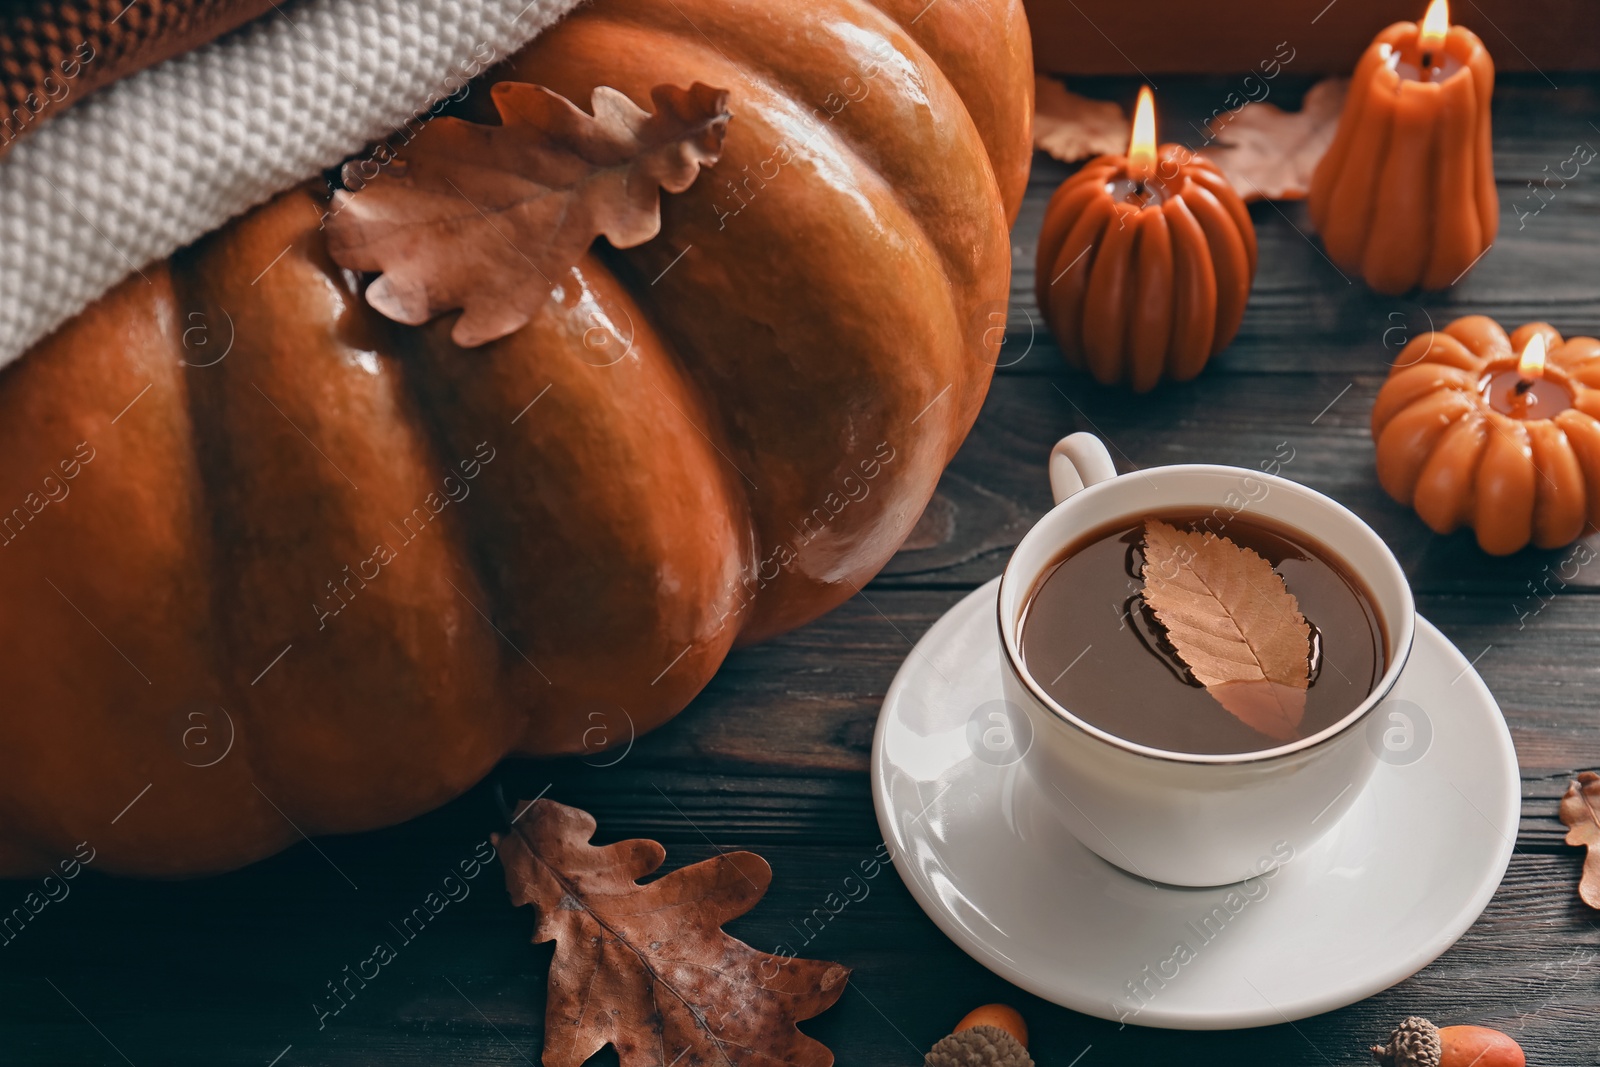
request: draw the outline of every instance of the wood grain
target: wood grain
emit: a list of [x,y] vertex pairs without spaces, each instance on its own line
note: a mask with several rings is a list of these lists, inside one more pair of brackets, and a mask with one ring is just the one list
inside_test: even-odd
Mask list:
[[[1036,64],[1042,69],[1080,74],[1118,74],[1132,67],[1167,84],[1170,73],[1251,71],[1273,56],[1289,57],[1294,71],[1348,71],[1377,32],[1396,20],[1420,20],[1426,4],[1396,4],[1382,0],[1347,0],[1332,5],[1323,0],[1308,4],[1263,5],[1252,0],[1231,0],[1159,9],[1159,19],[1151,19],[1152,9],[1106,0],[1028,0],[1026,7],[1034,31]],[[1579,7],[1554,0],[1454,0],[1451,17],[1480,34],[1501,72],[1543,70],[1560,83],[1562,70],[1600,68],[1600,46]]]
[[[863,593],[812,626],[735,654],[686,713],[623,756],[507,764],[472,792],[431,815],[383,832],[317,841],[227,877],[177,883],[114,881],[86,873],[0,947],[0,1064],[117,1065],[434,1066],[538,1063],[549,948],[528,945],[532,915],[508,906],[498,867],[488,866],[408,943],[393,931],[501,822],[495,790],[510,798],[547,794],[595,813],[603,840],[649,835],[666,843],[671,867],[735,847],[759,850],[776,871],[769,897],[730,929],[760,948],[785,944],[856,969],[840,1005],[803,1028],[833,1046],[841,1064],[909,1067],[973,1005],[1001,999],[1024,1011],[1041,1067],[1196,1064],[1351,1065],[1405,1014],[1497,1026],[1515,1034],[1535,1065],[1592,1063],[1600,1053],[1600,921],[1575,896],[1581,852],[1563,846],[1555,804],[1574,772],[1600,766],[1600,563],[1560,582],[1563,552],[1485,559],[1465,535],[1437,538],[1376,486],[1366,415],[1401,335],[1460,314],[1484,311],[1512,324],[1543,317],[1565,332],[1600,333],[1600,183],[1587,169],[1520,230],[1513,209],[1540,168],[1564,160],[1575,142],[1599,143],[1600,78],[1561,75],[1559,92],[1534,75],[1503,78],[1494,102],[1502,219],[1501,241],[1457,289],[1391,300],[1344,283],[1318,253],[1299,205],[1255,205],[1263,264],[1239,340],[1196,381],[1134,399],[1066,371],[1041,327],[1026,354],[999,373],[983,413],[910,543]],[[1193,1035],[1122,1028],[1054,1007],[1008,986],[946,941],[889,869],[870,881],[870,894],[821,925],[811,912],[880,844],[865,768],[879,703],[912,642],[969,590],[998,573],[1012,546],[1049,504],[1042,463],[1053,440],[1078,428],[1103,433],[1123,469],[1187,460],[1258,465],[1283,446],[1294,451],[1283,472],[1348,504],[1394,546],[1417,590],[1420,609],[1475,662],[1509,719],[1523,771],[1524,812],[1511,871],[1481,920],[1436,963],[1377,997],[1318,1018],[1250,1031]],[[1007,351],[1022,352],[1034,319],[1031,241],[1044,199],[1068,169],[1040,159],[1014,239],[1015,278]],[[1213,108],[1228,79],[1162,79],[1161,102],[1170,137]],[[397,944],[399,955],[320,1028],[316,1004],[383,939]],[[0,917],[36,886],[0,882]],[[1131,99],[1131,82],[1105,79],[1078,89]]]

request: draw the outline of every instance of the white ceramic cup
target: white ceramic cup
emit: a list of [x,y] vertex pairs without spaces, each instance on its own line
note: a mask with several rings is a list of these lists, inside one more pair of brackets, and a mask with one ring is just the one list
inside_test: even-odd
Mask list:
[[[1281,477],[1248,468],[1195,464],[1163,466],[1118,476],[1101,440],[1079,432],[1057,443],[1050,458],[1050,478],[1056,505],[1021,539],[1002,576],[997,601],[1007,699],[1026,713],[1033,736],[1023,764],[1074,835],[1102,858],[1142,878],[1182,886],[1219,886],[1266,873],[1313,843],[1335,825],[1360,794],[1378,759],[1361,725],[1390,692],[1406,663],[1416,629],[1414,601],[1402,569],[1381,538],[1355,514],[1323,494]],[[1055,702],[1024,668],[1019,630],[1026,602],[1043,574],[1067,547],[1098,528],[1155,513],[1197,510],[1256,517],[1303,533],[1328,550],[1370,590],[1384,631],[1387,668],[1369,696],[1335,724],[1296,742],[1238,755],[1191,754],[1159,750],[1118,738]]]

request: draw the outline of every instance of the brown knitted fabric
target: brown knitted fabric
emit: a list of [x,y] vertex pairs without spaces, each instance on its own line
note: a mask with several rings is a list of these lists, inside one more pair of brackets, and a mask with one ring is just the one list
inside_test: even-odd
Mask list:
[[0,143],[0,157],[20,138],[96,89],[146,67],[194,48],[271,9],[271,0],[0,0]]
[[1034,1067],[1034,1062],[1025,1047],[1010,1034],[998,1027],[982,1025],[954,1033],[942,1039],[926,1054],[924,1067]]

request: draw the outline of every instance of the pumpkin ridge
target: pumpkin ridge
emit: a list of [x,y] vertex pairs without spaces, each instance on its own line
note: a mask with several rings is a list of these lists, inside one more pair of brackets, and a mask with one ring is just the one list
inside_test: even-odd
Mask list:
[[[997,187],[1007,202],[1007,227],[1012,223],[1025,189],[1032,150],[1030,137],[1017,139],[1027,149],[1022,152],[1022,165],[1013,167],[1009,189],[999,176],[999,164],[974,111],[974,104],[951,76],[950,65],[944,60],[973,61],[975,70],[968,89],[982,89],[985,96],[1009,104],[1012,98],[993,91],[995,69],[972,60],[970,40],[964,39],[953,54],[942,57],[931,48],[939,21],[955,17],[950,12],[976,10],[993,24],[993,4],[943,0],[937,5],[927,5],[924,0],[908,0],[907,9],[915,14],[908,20],[888,6],[896,0],[831,0],[841,11],[855,14],[855,20],[842,20],[855,26],[867,15],[898,32],[924,61],[916,64],[919,71],[937,78],[947,86],[972,124]],[[662,32],[697,47],[702,41],[732,65],[734,61],[713,38],[718,24],[692,20],[676,0],[667,6],[585,13],[587,18]],[[739,51],[738,63],[748,70],[761,70],[777,77],[762,79],[791,99],[815,105],[795,79],[781,77],[781,69],[766,60],[772,49],[763,41],[761,46]],[[821,20],[816,6],[795,5],[791,8],[764,3],[749,5],[767,20],[794,15],[792,28],[804,30]],[[1030,61],[1017,67],[1027,75],[1016,82],[1026,98],[1026,108],[1017,109],[1031,127],[1033,86],[1030,37],[1024,32],[1018,36]],[[1011,18],[1022,18],[1020,5],[1005,0]],[[740,18],[730,20],[741,28],[758,20]],[[713,10],[713,19],[723,14],[721,7]],[[882,173],[872,159],[874,172]]]
[[[832,144],[855,164],[851,170],[876,185],[884,200],[904,205],[905,228],[880,215],[881,220],[895,229],[906,246],[939,271],[948,286],[970,288],[978,284],[979,267],[960,269],[971,242],[955,237],[943,238],[923,224],[922,216],[936,217],[943,204],[918,204],[909,190],[892,180],[888,172],[889,155],[870,137],[852,135],[847,124],[854,118],[852,106],[847,103],[829,120],[816,126],[811,135],[830,137]],[[957,112],[969,120],[971,139],[980,149],[970,155],[987,166],[996,194],[999,190],[992,162],[963,97],[913,34],[870,0],[828,0],[857,14],[856,26],[866,16],[901,35],[897,42],[884,32],[878,36],[939,90],[924,90],[930,111],[938,105],[932,97],[942,89],[955,101]],[[753,48],[738,51],[740,76],[760,87],[772,98],[796,105],[796,117],[810,104],[812,116],[823,108],[805,92],[807,87],[799,78],[802,72],[771,62],[768,52]],[[631,13],[607,12],[594,21],[675,32],[684,46],[700,51],[707,66],[719,58],[733,66],[734,61],[696,24],[693,35],[668,28],[669,20],[686,17],[674,6],[671,14],[659,7],[648,13],[636,7]],[[813,6],[793,9],[808,26],[817,20],[819,12]],[[742,28],[747,21],[727,16],[720,6],[715,16]],[[937,258],[926,255],[928,245],[939,250]],[[715,58],[700,44],[702,39],[717,53]],[[942,185],[936,178],[926,183],[938,191]],[[813,143],[809,137],[800,145],[803,152]],[[713,182],[719,177],[716,167],[708,173]],[[833,120],[844,118],[846,126]]]
[[[999,193],[999,182],[994,163],[973,118],[967,101],[910,26],[903,24],[874,0],[845,0],[853,10],[870,10],[898,30],[915,51],[915,55],[907,55],[904,49],[897,49],[905,57],[913,61],[918,71],[949,94],[957,104],[956,112],[967,120],[971,136],[981,150],[971,154],[983,163],[995,192]],[[938,203],[918,204],[914,188],[908,196],[896,197],[907,201],[908,214],[928,243],[940,249],[944,275],[954,284],[952,268],[964,258],[958,252],[970,250],[971,244],[953,237],[946,242],[920,224],[923,214],[933,216],[939,207]],[[888,185],[900,191],[885,174],[884,154],[871,139],[841,132],[840,136],[848,148]],[[974,282],[978,269],[975,265],[972,270],[961,272],[969,283]],[[932,93],[924,91],[930,113],[936,106]],[[936,179],[930,184],[938,189],[943,183]]]
[[[895,22],[905,34],[915,40],[962,101],[977,130],[990,161],[993,176],[1005,202],[1007,227],[1015,224],[1027,184],[1032,150],[1031,127],[1034,109],[1034,87],[1031,33],[996,32],[996,21],[1026,21],[1020,2],[998,4],[950,2],[930,4],[923,0],[867,0]],[[1000,140],[1005,131],[990,126],[1004,124],[1005,102],[1020,97],[1023,106],[1015,111],[1022,121],[1011,146]],[[1016,43],[1018,52],[1008,55],[976,54],[973,40]],[[1019,73],[1009,95],[1001,80],[1008,69]],[[1014,145],[1021,148],[1020,159],[1003,159]],[[981,31],[974,34],[972,23],[983,20]]]
[[[271,760],[263,757],[272,749],[269,735],[277,725],[249,697],[249,685],[242,676],[261,650],[240,645],[241,632],[227,620],[239,614],[239,605],[226,577],[239,565],[225,548],[238,542],[226,536],[227,503],[217,489],[237,472],[228,452],[234,442],[227,407],[218,402],[214,379],[186,382],[187,413],[195,455],[194,491],[198,496],[209,566],[211,638],[206,647],[215,661],[213,680],[227,699],[226,707],[238,718],[235,746],[228,759],[238,758],[241,765],[229,768],[234,779],[248,783],[250,789],[241,791],[262,821],[276,825],[285,845],[299,838],[298,827],[310,827],[312,833],[324,832],[301,808],[302,800],[291,779],[275,772]],[[214,319],[226,306],[213,300],[206,289],[219,275],[207,261],[218,256],[228,259],[240,240],[237,226],[221,228],[173,256],[172,273],[176,307]],[[283,259],[315,255],[317,238],[298,233]],[[287,191],[257,210],[264,213],[306,193],[304,185]],[[216,365],[195,370],[215,374],[223,370],[220,359]],[[229,315],[244,321],[246,309],[236,307]],[[250,294],[260,300],[265,290]]]
[[[630,57],[607,68],[608,83],[632,95],[693,65],[698,78],[729,88],[733,115],[722,157],[704,181],[664,201],[661,237],[617,254],[649,288],[661,323],[698,383],[709,383],[740,468],[772,471],[750,498],[770,592],[743,623],[741,643],[776,633],[844,600],[888,557],[934,489],[932,476],[912,494],[909,478],[944,460],[969,427],[992,365],[972,356],[973,341],[962,317],[1001,297],[1009,255],[997,206],[985,242],[996,270],[979,288],[953,283],[941,257],[916,242],[929,239],[891,183],[851,149],[838,128],[824,127],[804,154],[778,147],[797,144],[804,106],[759,69],[730,68],[695,35],[657,42],[616,21],[596,19],[585,26],[570,20],[545,37],[511,76],[538,81],[569,97],[586,91],[595,74],[578,58],[602,50]],[[843,506],[844,492],[860,486],[859,464],[875,471],[893,455],[891,477],[877,480],[866,503]],[[768,159],[764,188],[750,178],[747,210],[721,190]],[[777,247],[789,254],[756,265],[760,285],[750,288],[751,248]],[[955,417],[938,409],[913,428],[910,423],[931,403],[958,404]],[[822,320],[830,321],[832,356],[824,357],[816,335]],[[981,201],[995,199],[992,174],[972,181]],[[973,165],[984,152],[965,118]],[[730,288],[744,294],[735,306],[714,297]],[[917,156],[917,165],[935,169],[953,163]],[[807,392],[792,392],[795,381],[820,377]],[[927,292],[912,310],[900,292]],[[800,183],[795,168],[820,172],[818,179]],[[717,25],[691,12],[702,29],[714,35]],[[943,98],[949,109],[963,106],[952,93]],[[837,559],[853,560],[848,571],[835,569]],[[987,206],[963,212],[981,217]]]
[[1441,435],[1433,450],[1421,463],[1412,502],[1418,514],[1431,529],[1443,534],[1453,532],[1472,514],[1477,473],[1489,432],[1487,421],[1480,412],[1468,411],[1453,422]]
[[[715,65],[712,53],[733,68],[735,63],[696,26],[693,36],[666,25],[668,17],[662,9],[654,9],[652,19],[636,8],[630,13],[611,11],[591,16],[589,25],[627,27],[675,34],[684,48],[699,52],[702,65]],[[868,145],[857,138],[849,137],[830,124],[816,126],[812,136],[829,136],[838,153],[849,157],[853,174],[875,186],[883,201],[901,201],[900,191],[885,175],[875,159],[867,154]],[[736,76],[764,91],[769,98],[795,106],[789,118],[801,116],[807,101],[800,96],[801,85],[784,77],[782,69],[742,53]],[[937,268],[945,284],[955,287],[950,268],[957,257],[942,252],[937,259],[927,255],[921,245],[940,245],[911,210],[905,214],[918,241],[908,238],[905,230],[885,220],[907,246],[930,266]],[[867,0],[841,0],[857,9],[869,11],[899,29],[898,25]],[[935,76],[939,76],[938,68],[911,36],[905,38],[927,61],[927,66]],[[655,240],[665,238],[667,231],[664,205],[662,230]],[[707,176],[713,183],[718,177],[717,168],[712,167]],[[960,96],[946,79],[945,84],[959,102]],[[802,149],[808,148],[812,141],[808,139],[801,144]],[[686,18],[674,5],[674,11],[681,17]],[[703,39],[711,51],[701,45]]]
[[1200,373],[1208,359],[1214,328],[1216,300],[1216,274],[1203,229],[1183,198],[1173,198],[1162,207],[1171,235],[1174,270],[1172,335],[1175,340],[1170,349],[1165,370],[1175,381],[1190,381]]
[[1140,215],[1136,224],[1134,287],[1134,297],[1129,306],[1128,341],[1128,368],[1131,388],[1137,392],[1147,391],[1155,386],[1163,373],[1172,332],[1175,304],[1172,236],[1163,211],[1149,211]]
[[1562,425],[1552,420],[1528,423],[1529,439],[1533,469],[1541,475],[1536,479],[1533,518],[1534,545],[1543,549],[1559,548],[1576,540],[1581,535],[1587,519],[1584,503],[1584,479],[1576,452]]
[[[1040,301],[1048,325],[1069,364],[1080,369],[1087,366],[1087,350],[1082,328],[1085,317],[1082,312],[1095,266],[1100,258],[1102,238],[1115,213],[1109,202],[1102,199],[1090,201],[1063,239],[1053,264],[1049,281],[1035,280],[1048,296],[1069,270],[1077,272],[1068,281],[1062,296]],[[1066,253],[1079,245],[1082,249],[1069,259]]]
[[[739,602],[748,560],[748,507],[739,474],[726,470],[732,446],[723,438],[705,391],[639,294],[649,292],[650,274],[635,281],[618,252],[597,243],[522,330],[469,352],[453,345],[448,316],[415,330],[402,328],[420,392],[434,395],[444,448],[458,453],[490,425],[501,457],[484,474],[480,509],[469,499],[463,508],[468,544],[498,631],[506,701],[521,727],[513,749],[529,753],[594,752],[593,739],[632,726],[640,733],[662,722],[703,685],[748,615]],[[623,353],[614,360],[585,341],[600,325],[595,313],[632,332]],[[617,615],[618,597],[605,591],[617,583],[631,588],[632,611]],[[659,585],[676,572],[683,589],[664,593]],[[604,484],[583,472],[598,465],[608,469]],[[679,471],[691,489],[672,481]]]
[[[723,462],[719,465],[729,503],[738,505],[748,521],[756,508],[751,492],[760,492],[760,488],[745,475],[745,470],[756,458],[751,451],[753,443],[743,434],[735,436],[726,412],[716,399],[715,383],[701,377],[706,369],[684,352],[672,334],[658,323],[645,296],[655,281],[648,281],[627,250],[615,249],[602,242],[592,251],[614,282],[623,288],[644,311],[667,359],[689,392],[693,393],[710,421],[704,426],[684,413],[684,421],[718,451]],[[770,334],[776,347],[780,332],[770,323],[752,318],[751,322]],[[750,543],[744,562],[746,569],[759,558],[760,544]],[[670,220],[664,217],[659,239],[669,239]],[[737,455],[744,462],[735,464],[730,457]]]
[[[502,609],[498,583],[494,579],[494,567],[475,531],[483,521],[481,496],[477,505],[468,504],[471,494],[462,501],[452,524],[443,524],[439,533],[449,540],[449,553],[474,580],[467,590],[456,589],[457,598],[467,601],[480,620],[497,633],[493,643],[495,669],[488,703],[507,724],[506,737],[500,752],[512,749],[527,714],[514,707],[507,694],[512,688],[518,642],[504,634],[503,627],[514,627]],[[461,441],[451,439],[441,415],[442,409],[462,402],[447,382],[425,373],[419,353],[428,346],[429,324],[415,327],[391,322],[372,309],[359,293],[354,295],[354,317],[389,342],[388,349],[394,353],[399,386],[416,416],[425,445],[423,457],[429,484],[443,485],[447,477],[457,475],[444,457],[462,454]],[[432,321],[452,326],[460,313],[455,311]],[[470,595],[473,585],[485,597],[483,605]],[[446,358],[472,358],[457,349]]]
[[[1388,156],[1393,133],[1392,114],[1385,113],[1374,121],[1364,107],[1359,121],[1352,120],[1352,128],[1366,128],[1369,138],[1354,138],[1349,152],[1343,160],[1340,182],[1330,190],[1330,199],[1327,211],[1332,213],[1323,231],[1324,247],[1335,262],[1358,264],[1364,261],[1373,231],[1372,220],[1377,208],[1379,193],[1378,175]],[[1365,150],[1370,138],[1372,161],[1367,168],[1350,165],[1358,150]],[[1359,212],[1344,202],[1352,200],[1360,207]]]
[[[1314,227],[1320,232],[1326,234],[1328,206],[1348,176],[1345,169],[1352,151],[1360,140],[1357,134],[1358,123],[1341,121],[1337,126],[1334,138],[1315,169],[1311,188],[1308,195],[1308,206]],[[1361,55],[1351,79],[1350,89],[1345,108],[1353,117],[1365,111],[1367,99],[1375,83],[1374,72],[1384,61],[1378,49],[1370,48]],[[1415,24],[1402,22],[1393,25],[1380,32],[1375,40],[1394,46],[1408,31],[1415,32]]]
[[1116,203],[1110,212],[1101,241],[1093,257],[1084,294],[1086,307],[1102,309],[1103,313],[1085,315],[1082,324],[1082,338],[1087,367],[1100,385],[1113,385],[1126,377],[1119,361],[1128,332],[1133,278],[1132,258],[1135,234],[1128,221],[1136,211],[1127,203]]
[[1229,210],[1209,186],[1195,181],[1195,194],[1185,199],[1205,235],[1216,273],[1218,298],[1211,349],[1218,352],[1233,340],[1241,326],[1253,273],[1250,264],[1249,250]]
[[[225,592],[225,556],[220,527],[222,504],[215,496],[210,468],[217,460],[204,439],[201,414],[202,392],[185,380],[183,404],[195,477],[190,488],[195,500],[197,546],[208,594],[204,616],[213,623],[204,645],[210,681],[227,701],[225,708],[235,709],[240,720],[235,726],[234,748],[245,770],[243,777],[251,782],[273,778],[259,760],[254,734],[263,727],[227,666],[238,658],[232,644],[232,628],[225,624],[230,609]],[[190,263],[197,258],[197,249],[216,238],[210,235],[194,245],[181,249],[170,258],[170,273],[174,308],[184,312],[190,322],[197,308],[209,308],[193,281]],[[263,819],[269,814],[265,804],[253,795],[250,799]],[[181,335],[171,349],[178,353],[187,352],[188,346]],[[184,372],[191,370],[181,355],[178,360]],[[215,365],[193,368],[202,373]],[[229,354],[236,338],[229,337]]]
[[1036,245],[1035,268],[1036,276],[1049,274],[1053,281],[1054,275],[1050,274],[1069,235],[1097,192],[1088,181],[1062,183],[1048,201]]
[[[227,566],[223,592],[228,609],[218,620],[231,663],[229,680],[255,724],[259,790],[281,819],[309,834],[365,829],[454,797],[483,775],[503,753],[511,728],[493,696],[493,636],[474,628],[473,592],[454,529],[461,495],[440,472],[446,458],[435,456],[384,323],[354,295],[326,253],[315,199],[301,186],[202,242],[187,265],[196,288],[239,323],[235,351],[197,383],[197,426],[217,451],[204,474]],[[380,797],[362,794],[362,779],[379,772],[396,782]],[[239,265],[270,260],[287,246],[271,272],[253,283]]]

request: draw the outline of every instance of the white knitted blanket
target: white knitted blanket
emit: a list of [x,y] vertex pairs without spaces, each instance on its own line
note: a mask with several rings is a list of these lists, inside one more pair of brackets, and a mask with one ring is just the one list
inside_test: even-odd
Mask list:
[[229,36],[116,83],[19,142],[0,166],[0,366],[5,365],[130,273],[178,249],[280,191],[359,151],[462,87],[474,74],[515,51],[576,4],[576,0],[283,0],[275,12]]

